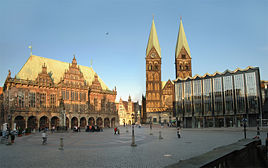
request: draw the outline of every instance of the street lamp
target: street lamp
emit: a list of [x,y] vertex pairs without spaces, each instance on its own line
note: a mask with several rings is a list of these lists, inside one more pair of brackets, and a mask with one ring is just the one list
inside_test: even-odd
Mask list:
[[134,120],[134,114],[132,113],[131,117],[132,115],[132,141],[131,146],[133,147],[138,146],[135,144],[135,140],[134,129],[134,123],[135,125]]
[[243,118],[242,122],[243,120],[244,130],[244,137],[246,140],[246,124],[247,120],[248,119],[244,118]]

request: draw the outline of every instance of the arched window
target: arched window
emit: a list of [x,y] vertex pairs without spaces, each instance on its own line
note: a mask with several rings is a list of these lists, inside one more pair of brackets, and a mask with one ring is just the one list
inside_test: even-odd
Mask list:
[[182,70],[183,70],[181,63],[179,66],[181,71]]
[[189,69],[188,65],[186,65],[185,68],[187,71]]
[[152,70],[152,66],[153,65],[149,64],[148,70]]
[[158,70],[158,64],[155,64],[155,70]]
[[151,93],[148,93],[148,100],[151,100]]
[[159,76],[157,72],[155,75],[155,80],[159,80]]

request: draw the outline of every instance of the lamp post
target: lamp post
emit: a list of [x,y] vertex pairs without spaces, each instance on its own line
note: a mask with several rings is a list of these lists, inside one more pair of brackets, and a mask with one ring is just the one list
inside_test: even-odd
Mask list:
[[152,117],[150,117],[150,135],[153,135],[152,130]]
[[247,119],[245,118],[243,118],[244,132],[244,137],[246,140],[246,125]]
[[132,115],[132,141],[131,145],[132,147],[136,147],[137,145],[136,146],[135,141],[134,128],[134,114],[132,113],[131,117]]

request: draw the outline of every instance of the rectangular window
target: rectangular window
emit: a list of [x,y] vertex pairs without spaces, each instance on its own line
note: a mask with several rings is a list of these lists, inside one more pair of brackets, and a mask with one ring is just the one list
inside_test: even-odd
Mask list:
[[41,93],[40,96],[40,107],[41,107],[45,108],[46,106],[46,93]]
[[225,114],[229,114],[233,115],[234,113],[234,109],[233,105],[234,107],[233,92],[233,83],[232,76],[224,76],[223,79],[224,96],[225,100]]
[[191,81],[187,81],[189,82],[185,82],[184,85],[184,92],[185,100],[184,98],[185,110],[185,116],[192,116],[192,111],[191,107],[192,103],[191,105],[192,97],[192,90]]
[[65,100],[66,100],[65,95],[65,90],[62,90],[62,99]]
[[78,94],[79,93],[75,92],[75,100],[78,100]]
[[35,108],[35,93],[34,92],[30,92],[29,95],[29,107]]
[[25,96],[23,91],[18,91],[18,101],[19,103],[18,104],[20,105],[18,106],[23,108],[25,105]]
[[55,94],[51,94],[50,97],[50,107],[56,107],[56,95]]
[[202,93],[202,91],[201,93],[202,87],[201,80],[194,80],[193,83],[193,94],[194,108],[194,112],[196,116],[201,116],[202,114],[202,96],[201,98]]
[[237,74],[239,75],[234,75],[235,94],[236,96],[236,108],[237,114],[244,114],[246,113],[245,108],[245,94],[244,79],[243,74]]
[[248,102],[248,112],[251,113],[258,113],[258,96],[257,92],[256,77],[255,72],[251,72],[253,73],[247,73],[245,74],[247,90]]
[[74,97],[74,93],[75,92],[71,91],[71,100],[74,100],[75,95]]
[[213,84],[214,100],[214,109],[215,115],[222,115],[223,113],[223,106],[222,91],[222,78],[220,77],[218,77],[213,79]]
[[203,82],[203,94],[204,110],[204,116],[212,116],[212,88],[211,79],[204,79]]
[[69,91],[66,91],[66,100],[69,100]]

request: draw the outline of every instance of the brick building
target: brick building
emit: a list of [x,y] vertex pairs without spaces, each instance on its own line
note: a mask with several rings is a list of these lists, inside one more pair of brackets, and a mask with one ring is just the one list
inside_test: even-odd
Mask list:
[[63,62],[38,56],[31,55],[19,72],[13,79],[11,76],[10,70],[3,87],[3,103],[4,113],[1,119],[10,124],[13,128],[15,122],[16,128],[30,128],[34,129],[47,127],[50,128],[53,126],[59,126],[60,118],[60,111],[59,106],[61,98],[64,103],[66,118],[66,124],[68,128],[72,128],[75,126],[85,127],[87,125],[97,125],[101,127],[112,127],[119,122],[118,114],[116,108],[115,101],[117,93],[116,89],[110,90],[91,67],[82,66],[77,64],[75,55],[71,63]]
[[[146,92],[145,101],[143,101],[141,117],[143,122],[163,123],[167,123],[173,119],[173,114],[174,92],[174,84],[172,80],[165,81],[161,81],[161,51],[154,22],[153,19],[146,51]],[[191,62],[191,56],[190,51],[182,23],[182,20],[180,20],[180,25],[175,52],[175,66],[176,78],[179,77],[184,78],[192,75]]]

